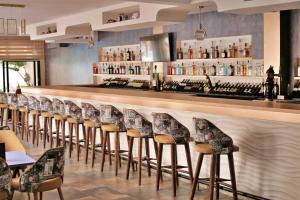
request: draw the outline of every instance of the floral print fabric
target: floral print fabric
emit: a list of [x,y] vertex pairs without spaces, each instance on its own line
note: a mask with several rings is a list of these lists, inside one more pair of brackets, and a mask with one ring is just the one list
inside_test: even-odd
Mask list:
[[126,130],[125,124],[124,121],[123,114],[115,107],[111,105],[101,105],[100,108],[100,119],[102,123],[111,124],[115,124],[118,128],[120,132],[125,132]]
[[205,119],[198,118],[194,118],[196,131],[196,134],[194,138],[196,143],[202,143],[211,144],[213,149],[213,152],[216,154],[225,153],[229,153],[233,151],[233,142],[231,138],[224,133],[212,123],[209,121]]
[[46,97],[40,97],[41,103],[41,111],[46,111],[50,113],[52,116],[53,114],[53,104],[51,100]]
[[28,100],[29,100],[29,109],[32,110],[37,110],[39,111],[41,109],[40,102],[36,97],[32,96],[30,96]]
[[0,94],[0,103],[5,104],[7,103],[7,94],[2,92]]
[[28,97],[24,96],[26,95],[20,94],[18,96],[18,103],[19,107],[24,107],[28,108],[29,106],[29,102]]
[[35,164],[20,177],[20,191],[23,192],[35,192],[38,188],[40,184],[44,181],[55,178],[59,177],[63,177],[64,173],[64,147],[60,147],[58,148],[50,149],[43,154]]
[[152,123],[147,120],[140,114],[135,111],[136,110],[130,109],[124,109],[124,119],[126,128],[129,129],[131,128],[136,130],[140,133],[142,137],[153,137]]
[[82,113],[82,109],[75,104],[74,102],[67,100],[63,101],[65,102],[65,115],[68,116],[74,117],[77,121],[78,123],[82,123],[83,121]]
[[17,108],[18,108],[18,95],[13,93],[8,93],[7,96],[7,101],[9,105],[14,107]]
[[62,114],[60,115],[65,116],[65,106],[64,102],[56,98],[53,98],[52,107],[53,105],[53,113],[56,114]]
[[10,170],[5,160],[0,157],[0,191],[6,193],[9,198],[10,194],[10,186],[12,177],[11,174]]
[[167,113],[153,113],[153,130],[154,134],[164,134],[171,135],[177,144],[178,143],[182,144],[184,143],[188,143],[190,139],[190,133],[188,129],[183,125]]
[[97,127],[100,127],[101,126],[100,117],[100,111],[94,107],[94,106],[89,103],[83,103],[81,104],[82,108],[82,112],[83,116],[84,119],[88,119],[93,121],[95,122]]

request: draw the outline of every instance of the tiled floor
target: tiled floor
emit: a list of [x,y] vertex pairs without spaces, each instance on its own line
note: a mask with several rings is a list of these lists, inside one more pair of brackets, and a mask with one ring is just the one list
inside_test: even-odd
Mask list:
[[[68,159],[69,156],[66,150],[66,158],[64,182],[62,189],[65,200],[135,200],[143,199],[156,200],[156,199],[163,200],[173,199],[184,200],[189,199],[190,187],[192,186],[185,180],[180,180],[176,199],[172,197],[172,188],[171,179],[168,175],[164,175],[164,179],[160,191],[156,191],[155,186],[155,171],[153,171],[152,176],[148,177],[146,170],[143,170],[142,179],[142,186],[138,186],[137,179],[137,173],[135,172],[130,174],[130,178],[127,182],[125,178],[125,170],[126,162],[124,161],[118,176],[114,176],[114,165],[111,166],[106,162],[103,174],[100,170],[100,153],[96,153],[95,167],[92,169],[90,161],[87,166],[84,162],[83,152],[79,162],[76,161],[74,151],[72,159]],[[27,150],[29,155],[36,159],[45,151],[42,147],[34,147],[27,142],[23,142]],[[203,200],[208,199],[207,194],[207,188],[204,186],[201,191],[197,191],[194,199]],[[54,200],[59,199],[57,191],[51,191],[44,193],[43,198],[45,200]],[[27,195],[15,191],[14,200],[27,199]],[[221,199],[228,200],[233,198],[221,193]]]

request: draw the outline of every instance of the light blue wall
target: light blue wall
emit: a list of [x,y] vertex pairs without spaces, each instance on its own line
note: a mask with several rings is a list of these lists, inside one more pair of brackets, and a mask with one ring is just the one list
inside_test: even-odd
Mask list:
[[[119,45],[134,44],[138,43],[141,36],[152,34],[152,28],[120,32],[99,32],[99,40],[93,48],[89,49],[87,45],[77,44],[70,45],[69,47],[63,47],[50,49],[46,49],[46,83],[50,85],[67,84],[87,84],[92,83],[92,75],[91,68],[92,64],[98,60],[97,56],[98,52],[96,48],[106,46],[114,46]],[[252,34],[253,52],[254,58],[263,58],[263,14],[249,15],[239,15],[211,12],[203,14],[203,24],[207,30],[208,33],[208,37],[216,37],[242,35]],[[169,32],[176,32],[179,40],[184,39],[193,39],[194,35],[195,27],[197,27],[199,22],[197,14],[188,15],[186,22],[181,24],[164,26],[164,31]]]

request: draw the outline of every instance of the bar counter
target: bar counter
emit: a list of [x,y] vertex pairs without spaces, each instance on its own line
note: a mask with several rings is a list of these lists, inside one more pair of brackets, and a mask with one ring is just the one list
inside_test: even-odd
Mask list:
[[[238,191],[267,199],[282,199],[286,200],[299,199],[300,193],[299,187],[300,183],[300,104],[283,103],[273,102],[221,99],[201,97],[189,94],[185,94],[149,91],[142,91],[123,89],[106,89],[89,87],[67,86],[52,86],[48,87],[32,87],[22,88],[22,93],[42,96],[57,97],[63,99],[71,99],[79,104],[84,101],[91,102],[97,106],[101,104],[111,104],[122,110],[124,108],[132,108],[136,110],[152,121],[151,112],[166,112],[170,114],[188,128],[193,136],[194,130],[193,117],[200,117],[208,119],[216,125],[233,139],[234,143],[240,147],[240,151],[234,155]],[[225,178],[229,178],[229,172],[226,157],[221,160],[221,174]],[[209,174],[210,159],[205,157],[200,178]],[[178,148],[179,156],[178,155],[179,164],[183,164],[185,154],[183,149]],[[194,170],[197,156],[191,143],[191,153]],[[121,148],[127,148],[126,138],[124,133]],[[169,162],[170,156],[164,156],[163,163]],[[168,149],[164,153],[169,154]],[[152,148],[151,154],[154,152]]]

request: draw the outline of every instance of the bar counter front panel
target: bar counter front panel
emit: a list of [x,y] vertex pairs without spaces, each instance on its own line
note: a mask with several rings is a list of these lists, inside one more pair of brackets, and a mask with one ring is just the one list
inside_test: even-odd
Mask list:
[[[195,132],[192,118],[197,117],[206,118],[215,124],[233,139],[234,143],[240,147],[240,152],[234,154],[238,190],[244,192],[269,199],[288,200],[292,200],[299,199],[300,193],[299,187],[300,183],[300,108],[299,104],[252,101],[206,98],[183,94],[146,91],[136,91],[117,89],[104,89],[80,87],[62,86],[52,86],[50,87],[22,88],[23,93],[41,96],[57,97],[61,99],[71,99],[79,105],[84,101],[89,102],[97,106],[101,104],[111,104],[122,110],[125,108],[131,108],[136,110],[152,121],[151,112],[166,112],[172,115],[188,128],[192,136]],[[221,158],[221,174],[226,178],[230,178],[226,157]],[[204,164],[200,176],[209,176],[210,159],[208,155],[204,160]],[[191,154],[193,162],[193,171],[195,168],[196,161],[198,155],[193,149],[193,144],[191,144]],[[121,134],[121,148],[127,148],[126,134]],[[179,165],[184,160],[184,149],[178,148],[179,157]],[[163,164],[170,163],[169,156],[164,156]],[[170,152],[167,147],[163,154],[169,154]],[[155,156],[153,148],[151,150],[152,156]]]

